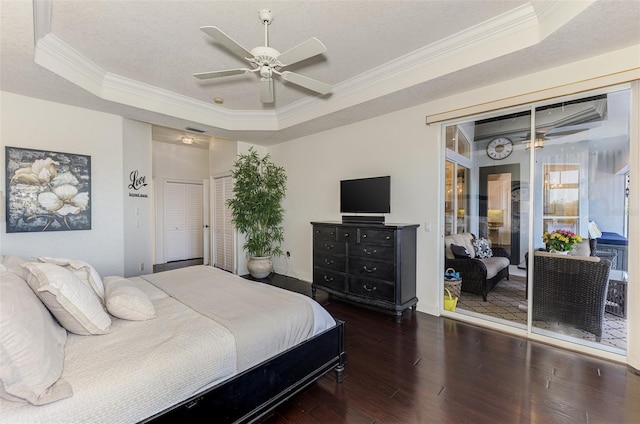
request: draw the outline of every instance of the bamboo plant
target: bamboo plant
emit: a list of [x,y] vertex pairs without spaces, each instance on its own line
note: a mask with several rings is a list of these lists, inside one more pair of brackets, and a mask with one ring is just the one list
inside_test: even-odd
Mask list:
[[227,200],[232,212],[232,221],[235,226],[245,237],[244,249],[249,257],[262,257],[282,255],[281,244],[284,240],[284,230],[281,225],[284,217],[284,209],[282,204],[286,191],[286,175],[283,167],[275,165],[271,160],[269,154],[261,158],[252,146],[247,154],[240,154],[234,165],[232,173],[234,180],[234,198]]

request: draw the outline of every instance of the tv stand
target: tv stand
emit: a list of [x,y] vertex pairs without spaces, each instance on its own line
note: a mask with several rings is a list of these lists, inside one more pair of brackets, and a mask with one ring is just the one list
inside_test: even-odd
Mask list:
[[385,216],[362,216],[346,215],[342,215],[342,224],[357,223],[382,224],[386,223],[385,222]]
[[383,310],[395,314],[397,323],[401,322],[403,312],[410,307],[414,313],[418,300],[416,296],[416,252],[417,224],[351,223],[312,222],[313,228],[313,272],[312,297],[318,288],[331,294],[366,307]]

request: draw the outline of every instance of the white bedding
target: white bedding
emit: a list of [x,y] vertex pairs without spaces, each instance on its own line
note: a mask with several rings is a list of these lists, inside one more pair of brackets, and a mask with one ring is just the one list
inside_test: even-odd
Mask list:
[[[163,410],[227,379],[240,371],[237,366],[236,338],[226,326],[200,314],[139,277],[129,279],[148,295],[156,308],[157,318],[146,321],[128,321],[114,318],[111,332],[105,335],[83,336],[69,334],[66,347],[63,376],[72,386],[74,395],[67,399],[41,406],[12,402],[0,399],[0,421],[6,423],[47,422],[72,423],[128,423],[137,422]],[[252,284],[258,291],[275,293],[276,297],[299,298],[312,312],[312,330],[303,337],[310,337],[336,325],[332,317],[312,299],[269,286]],[[224,282],[222,286],[247,282],[238,277],[210,267],[202,267],[213,277]],[[170,271],[178,284],[194,270],[185,269],[181,272]],[[231,309],[244,307],[245,313],[253,313],[247,304],[240,299],[235,308],[228,298],[224,303]],[[213,297],[224,299],[225,289]],[[299,336],[286,338],[295,343]],[[278,346],[282,351],[291,346]]]
[[271,357],[335,324],[333,318],[314,301],[306,296],[258,282],[247,280],[219,269],[207,266],[195,266],[176,270],[141,276],[178,300],[228,328],[235,335],[238,373],[259,363],[266,358]]

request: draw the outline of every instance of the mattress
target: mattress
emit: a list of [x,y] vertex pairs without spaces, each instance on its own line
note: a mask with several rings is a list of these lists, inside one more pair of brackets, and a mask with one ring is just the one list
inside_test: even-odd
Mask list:
[[[147,276],[129,279],[148,295],[156,308],[157,318],[146,321],[128,321],[114,318],[111,332],[105,335],[85,336],[69,334],[66,347],[63,377],[72,385],[74,396],[42,406],[0,400],[0,420],[5,423],[45,422],[73,423],[127,423],[138,422],[215,385],[222,383],[244,369],[269,357],[256,358],[256,352],[265,349],[245,347],[251,353],[244,360],[237,354],[237,338],[246,341],[254,336],[233,335],[239,329],[212,319],[214,312],[199,313],[196,309],[203,305],[188,306],[145,280]],[[310,330],[303,335],[290,336],[298,331],[287,326],[279,328],[286,336],[279,336],[295,344],[300,337],[311,337],[335,325],[335,320],[311,298],[263,284],[244,286],[244,279],[214,268],[204,267],[196,272],[190,269],[169,271],[173,284],[185,285],[195,275],[208,276],[210,282],[219,279],[225,283],[205,285],[205,291],[226,304],[229,310],[236,309],[244,311],[244,315],[252,315],[252,310],[242,298],[233,299],[237,284],[245,290],[256,287],[264,304],[271,304],[270,298],[275,297],[299,303],[297,309],[308,309],[311,314]],[[264,319],[258,314],[253,322],[258,330],[273,325],[272,321],[260,322]],[[278,344],[267,349],[266,354],[290,347]],[[256,347],[263,342],[260,338],[255,338]],[[166,273],[159,273],[160,279],[165,280]],[[207,298],[196,294],[194,298]]]

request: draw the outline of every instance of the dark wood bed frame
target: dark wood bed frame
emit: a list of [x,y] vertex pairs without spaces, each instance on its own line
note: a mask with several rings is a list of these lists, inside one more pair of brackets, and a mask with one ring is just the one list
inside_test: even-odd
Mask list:
[[227,380],[161,412],[143,421],[156,423],[193,422],[205,421],[220,423],[252,423],[264,418],[269,412],[323,376],[334,367],[338,383],[342,381],[346,355],[344,347],[344,322],[336,320],[337,325],[296,346],[289,349]]

